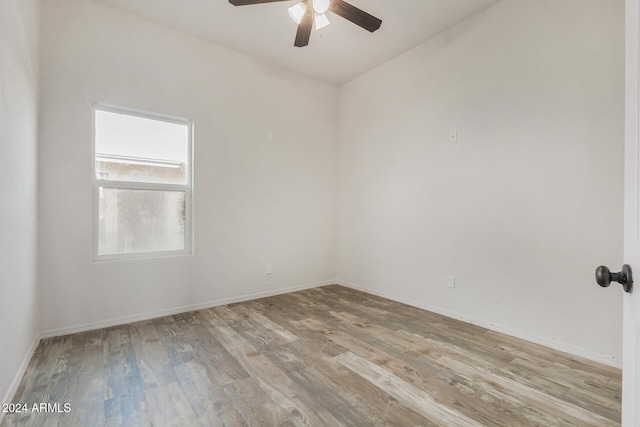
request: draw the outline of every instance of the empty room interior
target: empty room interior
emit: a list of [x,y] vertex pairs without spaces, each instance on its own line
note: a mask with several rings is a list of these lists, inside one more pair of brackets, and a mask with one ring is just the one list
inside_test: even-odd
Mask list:
[[296,1],[158,0],[0,0],[0,369],[0,426],[236,426],[408,426],[621,425],[624,288],[598,286],[593,271],[602,264],[618,271],[624,258],[625,60],[625,0],[314,0]]

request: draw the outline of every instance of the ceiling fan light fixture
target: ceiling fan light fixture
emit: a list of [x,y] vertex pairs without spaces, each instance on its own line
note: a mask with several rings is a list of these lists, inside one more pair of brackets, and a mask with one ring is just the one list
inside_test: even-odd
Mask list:
[[288,9],[289,14],[292,19],[296,24],[300,24],[301,21],[305,14],[307,9],[305,5],[302,1],[301,1],[296,4]]
[[323,28],[329,25],[330,23],[325,13],[315,13],[314,19],[315,25],[315,29],[318,30]]
[[330,3],[330,0],[312,0],[313,8],[317,15],[318,14],[323,14],[328,11]]

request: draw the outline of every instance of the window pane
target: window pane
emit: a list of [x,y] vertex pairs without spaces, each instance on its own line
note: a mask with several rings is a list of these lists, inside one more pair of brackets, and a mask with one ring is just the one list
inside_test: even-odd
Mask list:
[[189,125],[100,110],[95,110],[95,145],[96,179],[178,184],[187,184],[189,133]]
[[99,255],[168,251],[177,251],[185,249],[185,223],[186,193],[178,191],[135,190],[100,187],[98,195],[99,199],[99,234],[98,251]]

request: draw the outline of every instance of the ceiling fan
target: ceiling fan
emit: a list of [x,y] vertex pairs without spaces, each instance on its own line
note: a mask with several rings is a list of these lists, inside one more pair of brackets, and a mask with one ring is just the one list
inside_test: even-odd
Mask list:
[[[371,32],[376,31],[381,25],[381,20],[354,6],[342,0],[301,0],[288,9],[291,17],[298,25],[294,46],[299,47],[303,47],[308,45],[313,24],[319,29],[329,25],[329,21],[326,15],[328,11],[340,16],[365,29]],[[283,1],[289,0],[228,0],[233,6],[240,6]]]

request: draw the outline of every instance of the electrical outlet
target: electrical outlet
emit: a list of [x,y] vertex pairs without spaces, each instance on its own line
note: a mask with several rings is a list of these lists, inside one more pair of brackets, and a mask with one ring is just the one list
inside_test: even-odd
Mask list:
[[455,277],[453,276],[448,276],[448,280],[447,284],[448,288],[454,289],[455,287]]
[[450,143],[454,143],[457,142],[457,131],[455,130],[451,130],[449,134],[449,141]]
[[267,263],[266,265],[265,274],[269,275],[272,274],[272,265],[271,263]]

